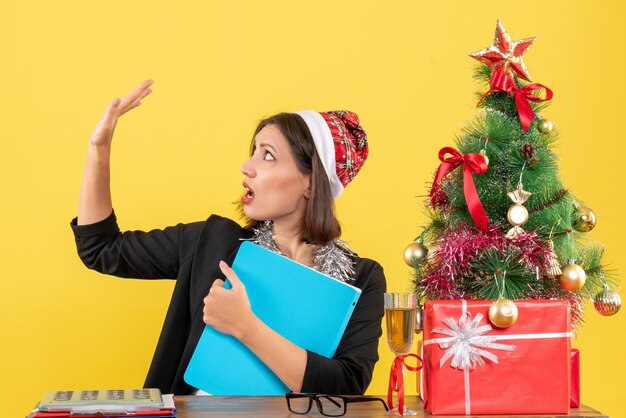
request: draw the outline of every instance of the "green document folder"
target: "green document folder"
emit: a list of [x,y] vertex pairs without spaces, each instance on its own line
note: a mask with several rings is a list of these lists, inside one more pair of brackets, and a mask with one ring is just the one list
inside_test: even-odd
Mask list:
[[[342,282],[250,242],[246,241],[241,246],[233,263],[232,267],[245,286],[254,313],[267,325],[279,334],[298,346],[329,358],[333,356],[335,352],[361,293],[360,289]],[[282,395],[289,390],[267,366],[251,351],[236,338],[221,333],[206,325],[184,376],[185,381],[192,386],[214,395]]]

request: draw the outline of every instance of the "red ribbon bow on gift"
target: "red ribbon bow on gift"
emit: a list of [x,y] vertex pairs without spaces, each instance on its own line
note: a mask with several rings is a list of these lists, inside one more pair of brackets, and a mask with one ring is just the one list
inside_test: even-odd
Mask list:
[[[415,354],[408,354],[404,355],[400,355],[395,358],[392,364],[390,375],[388,391],[388,397],[387,401],[390,408],[393,407],[393,392],[397,392],[398,406],[398,411],[402,416],[404,412],[404,393],[403,364],[409,371],[417,371],[423,368],[423,362],[421,358]],[[412,367],[404,361],[408,357],[414,357],[419,360],[419,365],[415,367]]]
[[[441,162],[434,179],[430,194],[432,204],[436,205],[436,195],[439,189],[439,183],[445,176],[457,167],[462,164],[463,168],[464,193],[469,212],[474,222],[480,230],[485,230],[489,224],[489,220],[476,191],[472,174],[481,174],[487,172],[487,164],[484,155],[471,153],[463,156],[460,152],[451,147],[444,147],[439,152],[439,158]],[[445,154],[451,154],[452,157],[445,158]]]
[[[537,102],[551,100],[553,93],[551,89],[541,84],[536,83],[528,84],[521,88],[517,87],[512,77],[499,70],[495,70],[492,74],[490,82],[491,88],[480,100],[477,106],[490,94],[494,92],[504,92],[510,95],[514,95],[520,121],[524,132],[528,132],[527,131],[535,116],[535,115],[530,105],[529,100]],[[544,99],[534,94],[531,91],[545,89],[546,94]]]

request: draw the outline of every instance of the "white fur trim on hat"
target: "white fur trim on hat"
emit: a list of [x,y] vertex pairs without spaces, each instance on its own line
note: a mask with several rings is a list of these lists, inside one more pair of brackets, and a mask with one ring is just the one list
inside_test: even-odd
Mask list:
[[303,118],[308,127],[313,139],[318,154],[329,180],[332,194],[335,200],[341,194],[344,188],[336,172],[336,164],[334,143],[330,129],[325,120],[319,112],[311,110],[300,111],[294,112]]

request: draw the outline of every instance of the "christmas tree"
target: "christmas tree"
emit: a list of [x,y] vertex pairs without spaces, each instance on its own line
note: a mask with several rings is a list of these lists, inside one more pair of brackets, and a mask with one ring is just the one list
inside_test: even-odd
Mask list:
[[430,223],[405,251],[405,261],[415,269],[415,287],[423,300],[460,299],[490,299],[495,301],[490,319],[497,326],[511,326],[510,310],[516,311],[514,299],[564,299],[570,301],[574,323],[580,324],[584,300],[594,298],[596,309],[603,315],[615,314],[621,305],[614,280],[604,264],[604,247],[590,241],[586,236],[596,223],[596,215],[564,185],[558,174],[557,155],[550,149],[558,137],[558,129],[540,114],[552,97],[552,91],[544,85],[532,83],[522,58],[536,38],[512,41],[498,20],[493,46],[469,55],[482,63],[474,75],[482,87],[477,94],[478,108],[473,120],[456,139],[457,148],[445,147],[439,153],[440,165],[436,173],[427,203]]

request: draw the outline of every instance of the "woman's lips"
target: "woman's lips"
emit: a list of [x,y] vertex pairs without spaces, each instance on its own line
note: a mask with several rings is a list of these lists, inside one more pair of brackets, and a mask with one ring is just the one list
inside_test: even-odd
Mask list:
[[241,198],[241,202],[245,205],[245,204],[249,204],[254,198],[254,191],[247,186],[248,185],[244,183],[245,192]]

